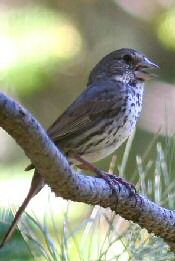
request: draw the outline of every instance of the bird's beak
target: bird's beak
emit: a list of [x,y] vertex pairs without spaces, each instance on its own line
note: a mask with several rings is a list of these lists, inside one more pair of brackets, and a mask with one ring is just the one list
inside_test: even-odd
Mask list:
[[139,69],[142,68],[159,68],[159,65],[158,65],[154,63],[150,60],[148,58],[144,57],[137,65],[136,67]]
[[144,71],[143,69],[158,68],[160,67],[158,65],[154,63],[150,60],[148,58],[144,57],[141,61],[137,63],[135,70],[135,74],[137,79],[139,79],[143,81],[146,81],[151,79],[157,76],[157,75]]

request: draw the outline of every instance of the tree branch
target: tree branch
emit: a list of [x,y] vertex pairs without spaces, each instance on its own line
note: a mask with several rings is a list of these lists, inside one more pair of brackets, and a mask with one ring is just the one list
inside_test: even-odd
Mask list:
[[134,222],[147,229],[151,233],[164,238],[165,242],[169,244],[171,249],[175,254],[175,212],[164,208],[160,207],[146,198],[138,194],[131,196],[129,191],[124,185],[116,186],[116,192],[113,192],[108,185],[103,179],[90,176],[86,176],[78,174],[71,168],[67,160],[49,138],[47,134],[40,124],[36,121],[32,115],[18,103],[1,93],[0,94],[0,126],[10,135],[11,135],[20,146],[31,161],[36,167],[40,174],[44,177],[46,182],[51,188],[55,195],[63,198],[94,205],[99,205],[105,208],[110,207],[117,214],[119,214],[126,219]]

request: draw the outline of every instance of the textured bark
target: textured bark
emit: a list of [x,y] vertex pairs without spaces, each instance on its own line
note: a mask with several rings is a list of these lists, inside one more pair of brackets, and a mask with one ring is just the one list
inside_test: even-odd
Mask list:
[[147,229],[149,232],[161,237],[168,243],[172,251],[175,252],[175,212],[161,207],[152,202],[148,199],[138,194],[132,197],[124,185],[116,186],[116,192],[112,192],[107,183],[102,179],[78,174],[70,167],[68,162],[55,145],[51,141],[42,127],[27,110],[23,108],[20,104],[1,93],[0,94],[0,126],[13,137],[28,157],[34,164],[40,173],[45,179],[47,183],[55,194],[57,196],[74,201],[82,202],[93,205],[99,205],[105,208],[110,207],[117,214],[119,214],[126,219],[134,222]]

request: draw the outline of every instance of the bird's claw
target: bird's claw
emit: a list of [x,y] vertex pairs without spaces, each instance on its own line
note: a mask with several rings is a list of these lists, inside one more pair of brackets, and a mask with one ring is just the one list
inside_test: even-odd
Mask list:
[[131,183],[124,180],[124,179],[113,174],[108,173],[103,171],[102,175],[101,176],[109,185],[112,189],[116,191],[116,185],[118,185],[119,186],[119,190],[120,190],[120,185],[124,185],[129,191],[131,196],[136,195],[137,191],[136,193],[136,189],[134,185],[134,184]]

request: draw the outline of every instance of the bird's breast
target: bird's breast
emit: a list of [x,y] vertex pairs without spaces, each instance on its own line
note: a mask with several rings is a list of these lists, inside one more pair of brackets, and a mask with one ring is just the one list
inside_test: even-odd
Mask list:
[[119,140],[118,144],[120,144],[119,147],[123,142],[130,134],[135,128],[138,118],[139,118],[142,107],[143,90],[144,86],[143,83],[139,83],[141,84],[137,84],[135,88],[132,87],[132,85],[130,89],[125,95],[125,102],[123,103],[122,112],[122,113],[119,120],[120,123],[118,128],[118,126],[117,122],[114,122],[114,128],[118,129],[119,130],[115,132],[116,136],[115,138]]
[[135,89],[131,86],[125,93],[122,98],[123,100],[121,107],[119,109],[116,105],[116,111],[115,108],[103,119],[91,130],[91,134],[87,134],[87,138],[85,143],[77,148],[77,153],[81,154],[83,158],[90,162],[94,162],[104,158],[114,152],[130,135],[135,128],[137,120],[140,114],[142,106],[143,84],[139,84],[141,85],[137,85]]

